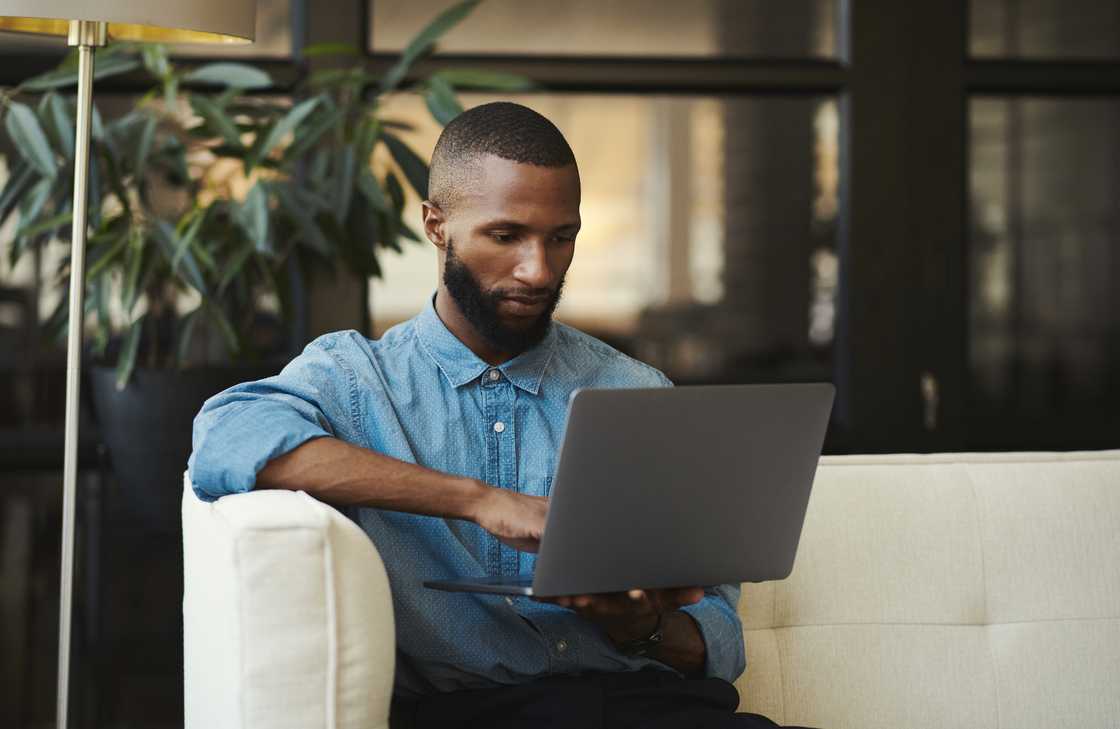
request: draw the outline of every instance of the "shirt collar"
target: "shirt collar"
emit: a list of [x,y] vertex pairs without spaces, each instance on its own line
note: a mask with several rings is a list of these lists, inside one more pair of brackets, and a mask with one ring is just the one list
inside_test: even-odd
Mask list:
[[[416,319],[417,335],[422,346],[440,369],[451,385],[457,388],[474,380],[491,368],[452,333],[441,320],[435,309],[433,295]],[[539,393],[539,387],[552,356],[557,335],[557,326],[552,323],[544,339],[537,345],[502,364],[492,368],[498,370],[517,387],[535,395]]]

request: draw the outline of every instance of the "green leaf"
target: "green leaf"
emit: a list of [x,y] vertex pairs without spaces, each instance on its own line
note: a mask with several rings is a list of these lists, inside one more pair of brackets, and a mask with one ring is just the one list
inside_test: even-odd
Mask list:
[[534,82],[527,77],[515,74],[475,69],[446,69],[433,74],[432,79],[439,78],[454,88],[468,88],[511,92],[528,90],[534,88]]
[[103,357],[108,344],[111,330],[108,307],[109,303],[109,287],[110,281],[108,276],[103,276],[94,280],[92,288],[94,293],[93,299],[97,316],[96,321],[94,350],[98,357]]
[[426,104],[433,117],[442,125],[446,125],[457,116],[463,112],[463,108],[458,101],[452,88],[447,82],[437,76],[433,76],[429,81],[428,87],[425,96]]
[[[37,92],[77,85],[78,79],[78,71],[76,67],[61,67],[33,78],[21,84],[20,89],[28,91]],[[98,52],[94,65],[94,81],[132,71],[140,67],[141,63],[139,59],[122,55],[104,56]]]
[[169,61],[166,47],[160,44],[145,44],[141,50],[141,55],[144,67],[155,77],[162,80],[167,78],[171,73],[171,67]]
[[74,157],[75,121],[70,112],[67,102],[56,94],[51,93],[44,97],[48,108],[50,124],[53,128],[53,132],[66,159],[71,161]]
[[294,107],[274,126],[269,129],[263,142],[258,150],[254,144],[254,154],[246,158],[246,174],[258,164],[260,160],[268,156],[272,150],[285,136],[293,131],[316,107],[320,102],[320,97],[313,97],[302,102]]
[[178,335],[178,340],[176,348],[176,362],[179,367],[183,367],[186,363],[190,343],[192,339],[195,326],[203,309],[201,305],[190,312],[181,320]]
[[143,314],[130,325],[123,342],[116,370],[116,388],[121,391],[125,388],[134,370],[144,321],[147,314]]
[[174,110],[177,104],[179,87],[179,82],[178,77],[172,74],[168,76],[163,85],[164,104],[167,110]]
[[54,237],[54,232],[58,229],[68,224],[72,221],[73,216],[71,211],[68,210],[51,217],[45,220],[39,221],[25,229],[21,229],[18,234],[24,236],[34,236],[45,233],[50,233],[50,237]]
[[353,80],[358,75],[362,73],[359,69],[349,68],[332,68],[316,70],[310,75],[308,82],[310,86],[316,88],[326,86],[330,86]]
[[17,102],[10,105],[5,121],[6,128],[20,154],[43,176],[53,179],[57,174],[58,165],[47,138],[34,112],[27,105]]
[[341,147],[336,151],[333,200],[336,216],[340,221],[345,220],[349,212],[354,186],[355,164],[354,150],[352,146],[346,145]]
[[104,140],[105,136],[105,130],[102,118],[96,104],[91,104],[91,138],[96,141],[100,142]]
[[206,96],[194,93],[190,98],[190,104],[193,110],[203,119],[204,123],[211,133],[216,134],[228,144],[236,148],[242,147],[239,133],[234,123],[219,106]]
[[395,88],[406,75],[412,64],[419,58],[431,50],[440,37],[470,14],[480,0],[464,0],[449,8],[438,16],[415,37],[403,51],[399,60],[386,74],[382,80],[381,91],[385,92]]
[[50,179],[40,179],[31,189],[27,196],[19,203],[20,217],[20,222],[15,232],[15,236],[23,236],[39,222],[39,217],[51,196],[54,181]]
[[87,279],[93,279],[98,276],[123,253],[129,241],[127,234],[122,234],[113,242],[97,255],[96,259],[91,261],[86,273]]
[[246,262],[253,255],[255,248],[250,245],[245,245],[240,248],[230,261],[226,264],[224,273],[218,284],[217,291],[217,295],[221,296],[227,287],[236,277],[240,275]]
[[[209,298],[210,291],[196,259],[189,248],[181,254],[181,262],[182,272],[180,276],[186,283],[197,290],[202,295],[203,299]],[[161,248],[165,258],[169,263],[175,259],[179,243],[178,236],[173,226],[165,221],[159,220],[152,229],[153,236]]]
[[0,226],[2,226],[8,217],[17,207],[26,192],[35,182],[35,170],[27,163],[23,161],[18,161],[10,172],[9,177],[0,195]]
[[368,168],[363,168],[358,178],[358,187],[359,191],[366,199],[375,210],[382,212],[389,212],[389,203],[386,199],[383,190],[372,173]]
[[404,209],[405,199],[404,189],[394,173],[390,172],[386,176],[386,188],[393,203],[393,207],[395,211],[399,212]]
[[126,270],[121,297],[122,304],[126,314],[130,315],[138,298],[140,287],[141,272],[144,266],[145,261],[149,259],[146,248],[143,244],[143,238],[135,233],[130,233],[129,255],[126,262]]
[[235,355],[241,351],[240,343],[237,335],[227,318],[220,308],[212,304],[206,299],[204,304],[206,312],[211,320],[215,323],[226,341],[227,347],[231,353]]
[[333,254],[331,247],[323,233],[313,219],[312,211],[298,202],[289,187],[285,185],[278,185],[276,189],[277,197],[281,207],[294,223],[299,235],[299,240],[324,257],[329,257]]
[[183,76],[182,80],[190,83],[207,84],[249,90],[268,88],[272,86],[273,82],[269,74],[258,68],[242,63],[221,62],[207,64]]
[[269,208],[268,195],[263,183],[258,182],[249,192],[239,211],[237,221],[251,243],[258,252],[270,255],[273,251],[269,235]]
[[402,236],[414,242],[421,242],[422,240],[419,234],[417,233],[401,219],[397,221],[400,232]]
[[284,163],[287,164],[300,157],[317,144],[324,134],[333,129],[344,119],[346,112],[345,108],[330,108],[319,114],[307,125],[302,128],[284,154]]
[[152,116],[147,119],[142,129],[136,149],[135,176],[138,180],[143,179],[147,163],[152,147],[158,121],[156,117]]
[[413,189],[417,192],[422,200],[427,198],[428,180],[429,171],[428,166],[416,153],[395,135],[385,132],[382,136],[394,159],[405,175]]
[[175,230],[178,237],[175,255],[172,261],[172,270],[177,271],[182,258],[194,243],[205,217],[205,212],[201,210],[196,210],[184,216],[185,228],[181,226]]
[[314,44],[307,46],[302,49],[302,55],[306,57],[339,56],[357,56],[361,55],[360,49],[356,46],[351,44],[336,42],[327,42]]

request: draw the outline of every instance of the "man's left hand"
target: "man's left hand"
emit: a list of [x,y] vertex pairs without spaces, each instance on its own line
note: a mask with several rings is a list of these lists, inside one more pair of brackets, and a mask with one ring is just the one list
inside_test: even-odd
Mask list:
[[656,628],[659,614],[672,612],[683,606],[698,603],[705,595],[702,587],[632,590],[625,592],[539,598],[543,602],[549,602],[572,609],[583,617],[603,628],[615,645],[621,645],[629,641],[647,638]]

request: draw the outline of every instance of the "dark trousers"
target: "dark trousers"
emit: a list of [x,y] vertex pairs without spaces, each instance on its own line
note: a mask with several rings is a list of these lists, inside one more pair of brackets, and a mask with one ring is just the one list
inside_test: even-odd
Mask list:
[[779,726],[764,716],[735,712],[740,697],[733,685],[716,678],[685,679],[666,671],[647,670],[639,672],[587,674],[549,677],[521,685],[443,693],[415,700],[393,697],[389,729],[470,728],[491,729],[625,729],[629,727],[649,729],[770,729]]

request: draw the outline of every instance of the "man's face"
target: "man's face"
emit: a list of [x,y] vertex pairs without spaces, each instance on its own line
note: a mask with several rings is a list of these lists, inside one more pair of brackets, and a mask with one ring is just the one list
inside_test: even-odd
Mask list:
[[[462,192],[450,211],[445,211],[438,226],[444,285],[473,329],[493,348],[513,355],[537,344],[547,333],[553,311],[559,300],[564,278],[573,258],[576,235],[580,226],[579,208],[580,188],[576,167],[549,168],[509,161],[493,155],[482,158],[473,188]],[[426,214],[426,228],[431,238],[432,230]]]

